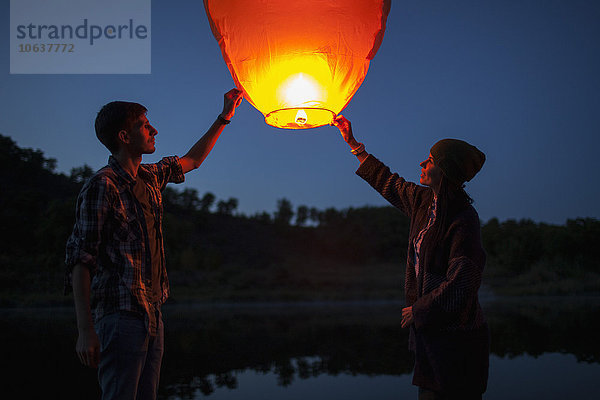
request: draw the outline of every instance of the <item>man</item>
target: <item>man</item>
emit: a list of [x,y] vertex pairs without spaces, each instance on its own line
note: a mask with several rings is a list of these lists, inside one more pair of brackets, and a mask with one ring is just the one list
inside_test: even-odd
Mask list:
[[96,136],[111,152],[108,165],[97,172],[82,188],[77,201],[76,220],[72,234],[67,242],[66,261],[67,266],[66,292],[73,290],[79,336],[77,340],[76,351],[80,360],[85,366],[98,367],[98,377],[104,399],[156,399],[164,343],[161,307],[169,295],[169,286],[166,272],[162,232],[162,209],[161,192],[168,182],[181,183],[184,179],[184,174],[199,167],[210,152],[224,128],[230,121],[242,100],[242,92],[234,88],[225,94],[222,112],[205,134],[183,157],[166,157],[155,164],[141,164],[143,154],[152,154],[155,150],[155,137],[158,132],[147,120],[145,107],[137,103],[113,102],[106,104],[98,113],[95,123]]

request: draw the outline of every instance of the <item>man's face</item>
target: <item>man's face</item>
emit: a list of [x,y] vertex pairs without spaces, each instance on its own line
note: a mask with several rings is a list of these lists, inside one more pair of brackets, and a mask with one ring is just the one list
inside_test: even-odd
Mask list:
[[441,182],[442,172],[440,168],[434,165],[434,160],[430,153],[428,158],[419,164],[422,168],[420,178],[420,184],[428,186],[437,191]]
[[142,154],[152,154],[155,150],[155,140],[154,138],[158,132],[149,122],[145,115],[141,115],[133,124],[132,129],[128,132],[129,140],[129,145],[132,151],[132,152]]

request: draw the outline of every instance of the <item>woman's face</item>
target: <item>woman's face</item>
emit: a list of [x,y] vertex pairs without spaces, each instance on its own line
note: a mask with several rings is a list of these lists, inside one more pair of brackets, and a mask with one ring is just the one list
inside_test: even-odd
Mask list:
[[427,159],[420,163],[421,168],[420,183],[423,185],[431,187],[437,194],[440,185],[442,174],[442,170],[438,167],[434,165],[433,158],[430,153]]

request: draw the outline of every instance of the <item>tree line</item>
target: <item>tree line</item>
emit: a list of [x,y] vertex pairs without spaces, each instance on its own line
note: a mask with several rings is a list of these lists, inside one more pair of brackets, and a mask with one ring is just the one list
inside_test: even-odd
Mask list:
[[[294,206],[289,199],[279,198],[274,211],[246,215],[237,211],[240,202],[235,198],[221,199],[209,192],[202,194],[191,188],[180,190],[168,186],[163,193],[165,244],[169,273],[180,298],[248,300],[253,299],[376,298],[401,298],[408,236],[409,219],[392,207],[327,208],[322,210],[304,205]],[[2,284],[0,304],[13,304],[16,298],[33,301],[41,295],[61,292],[65,243],[73,227],[77,194],[84,183],[94,172],[89,166],[73,168],[68,175],[55,172],[56,160],[45,157],[42,151],[19,147],[10,137],[0,135],[0,275]],[[600,292],[600,246],[600,222],[592,218],[572,219],[561,225],[511,220],[503,221],[493,218],[482,225],[482,238],[488,257],[484,280],[501,294]]]

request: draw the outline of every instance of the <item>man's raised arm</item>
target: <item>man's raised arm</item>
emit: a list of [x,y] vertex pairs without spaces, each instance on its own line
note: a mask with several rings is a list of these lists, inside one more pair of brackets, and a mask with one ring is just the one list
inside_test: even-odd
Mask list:
[[229,122],[234,115],[236,107],[240,104],[243,98],[243,92],[238,89],[232,89],[224,95],[224,103],[222,112],[204,135],[192,147],[180,160],[183,172],[186,173],[197,168],[201,165],[212,149],[224,128]]

